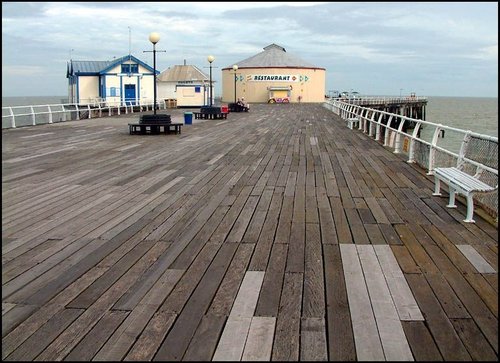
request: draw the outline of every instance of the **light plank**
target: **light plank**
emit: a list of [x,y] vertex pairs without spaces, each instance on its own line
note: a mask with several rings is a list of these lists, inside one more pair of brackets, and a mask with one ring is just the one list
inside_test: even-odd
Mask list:
[[253,317],[250,326],[242,358],[243,361],[270,361],[271,357],[274,332],[276,323],[276,317]]
[[407,321],[425,320],[423,316],[405,278],[389,245],[375,245],[374,248],[378,259],[397,310],[400,320]]
[[387,360],[406,361],[413,361],[411,350],[407,341],[387,284],[375,253],[373,245],[357,245],[358,253],[368,289],[372,306],[385,355]]
[[247,271],[239,290],[229,316],[229,320],[239,317],[252,317],[254,313],[260,291],[263,281],[265,273],[264,271]]
[[476,269],[480,273],[495,273],[497,272],[471,245],[455,245]]
[[233,317],[228,320],[224,329],[213,357],[213,361],[237,361],[241,360],[252,318],[250,317],[239,317]]
[[357,356],[358,360],[385,360],[380,338],[366,285],[355,244],[341,244],[340,247],[342,261],[351,316]]

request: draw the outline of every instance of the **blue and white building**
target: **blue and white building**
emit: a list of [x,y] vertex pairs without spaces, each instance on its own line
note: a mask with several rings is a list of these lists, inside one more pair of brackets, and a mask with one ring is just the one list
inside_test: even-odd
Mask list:
[[[86,104],[98,102],[104,102],[115,105],[136,104],[140,103],[153,102],[154,94],[154,69],[150,66],[132,55],[126,55],[126,56],[108,61],[80,61],[70,60],[67,65],[68,93],[69,103],[73,103]],[[156,74],[160,73],[157,69]]]

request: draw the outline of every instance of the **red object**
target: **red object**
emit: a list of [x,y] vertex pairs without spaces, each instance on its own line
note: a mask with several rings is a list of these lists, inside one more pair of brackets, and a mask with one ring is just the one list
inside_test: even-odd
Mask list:
[[229,113],[229,110],[227,105],[222,105],[221,108],[221,113]]

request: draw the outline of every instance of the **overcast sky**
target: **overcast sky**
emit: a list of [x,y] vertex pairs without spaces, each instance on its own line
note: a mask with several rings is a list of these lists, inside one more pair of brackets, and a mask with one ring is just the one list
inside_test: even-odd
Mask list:
[[109,60],[129,54],[129,48],[134,56],[152,65],[152,50],[148,37],[150,32],[158,32],[161,38],[156,48],[167,52],[157,54],[157,69],[161,71],[185,61],[209,73],[207,55],[214,55],[213,78],[217,82],[216,95],[220,94],[221,69],[260,53],[268,45],[274,43],[284,47],[289,53],[326,70],[326,90],[356,91],[363,95],[404,95],[412,92],[424,96],[463,96],[498,97],[498,2],[492,2],[262,2],[9,2],[2,2],[2,96],[67,96],[66,66],[70,57],[75,60]]

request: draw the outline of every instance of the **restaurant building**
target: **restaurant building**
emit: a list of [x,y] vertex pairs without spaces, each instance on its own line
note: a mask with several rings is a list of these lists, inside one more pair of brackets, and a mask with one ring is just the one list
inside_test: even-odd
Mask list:
[[231,65],[222,69],[222,101],[229,103],[243,97],[247,103],[270,103],[323,102],[325,95],[325,86],[326,72],[325,68],[318,67],[303,60],[296,56],[286,52],[285,48],[275,44],[265,46],[264,51],[244,60],[235,63],[237,70]]

